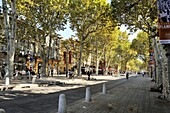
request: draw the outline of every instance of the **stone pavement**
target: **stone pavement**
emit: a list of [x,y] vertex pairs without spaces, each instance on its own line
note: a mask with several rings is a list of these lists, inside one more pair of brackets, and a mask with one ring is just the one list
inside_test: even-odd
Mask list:
[[[158,96],[162,94],[161,93],[155,92],[151,92],[149,91],[152,86],[154,86],[154,82],[151,82],[151,78],[147,77],[141,77],[143,76],[135,77],[133,76],[121,84],[116,85],[115,87],[109,88],[109,90],[107,90],[107,94],[101,94],[103,93],[99,92],[96,94],[92,95],[92,101],[90,102],[86,102],[82,99],[73,103],[68,105],[67,108],[67,113],[170,113],[170,107],[169,97],[168,100],[164,100],[158,99]],[[14,80],[12,84],[18,86],[13,89],[8,91],[16,91],[21,90],[25,92],[38,93],[43,93],[45,94],[53,92],[75,88],[81,87],[85,87],[90,85],[97,84],[105,82],[106,84],[106,90],[107,88],[107,81],[112,80],[121,79],[125,79],[125,76],[114,77],[110,76],[92,76],[93,80],[89,81],[86,80],[87,76],[83,76],[79,78],[71,79],[66,78],[64,77],[66,76],[62,75],[61,76],[57,76],[53,78],[49,77],[50,78],[42,78],[42,80],[47,81],[53,81],[55,80],[67,84],[67,87],[62,87],[58,86],[50,87],[43,86],[39,87],[38,84],[31,84],[30,81],[24,80]],[[47,113],[57,113],[52,111],[50,112]],[[4,81],[0,81],[1,84]],[[31,87],[26,87],[26,86],[30,86]]]
[[98,93],[98,94],[92,96],[92,101],[90,102],[85,102],[84,99],[78,101],[69,106],[67,110],[68,112],[66,113],[170,113],[170,102],[168,98],[168,100],[164,100],[158,99],[158,96],[162,94],[161,93],[155,92],[149,92],[150,88],[154,86],[154,82],[151,82],[151,79],[147,77],[143,77],[142,76],[138,77],[135,77],[131,78],[124,83],[107,91],[107,94]]

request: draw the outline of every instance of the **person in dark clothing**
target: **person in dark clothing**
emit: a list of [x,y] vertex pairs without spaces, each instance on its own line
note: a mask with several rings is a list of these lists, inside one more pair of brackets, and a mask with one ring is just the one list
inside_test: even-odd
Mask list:
[[90,79],[90,73],[91,75],[90,71],[87,72],[88,78],[89,81]]
[[69,78],[74,78],[74,74],[69,68],[68,74]]
[[127,71],[126,75],[126,79],[130,78],[129,77],[129,73]]
[[1,70],[1,76],[4,80],[6,72],[5,71],[5,67],[3,66]]
[[35,75],[35,72],[33,71],[31,71],[31,75]]
[[143,72],[142,74],[143,78],[145,76],[145,72]]

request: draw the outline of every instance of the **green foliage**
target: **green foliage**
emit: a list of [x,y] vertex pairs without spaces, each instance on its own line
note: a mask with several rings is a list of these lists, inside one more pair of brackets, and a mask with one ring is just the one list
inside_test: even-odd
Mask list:
[[[157,5],[156,0],[112,0],[111,4],[112,12],[112,17],[114,22],[116,20],[119,24],[117,25],[120,25],[125,24],[131,32],[134,32],[140,29],[141,30],[144,32],[139,33],[136,39],[135,38],[130,46],[131,52],[133,52],[135,58],[139,58],[144,62],[143,65],[143,66],[147,66],[148,56],[148,47],[149,49],[148,35],[152,29],[152,26],[156,25],[157,21]],[[117,49],[121,52],[122,45]],[[127,54],[129,53],[127,49],[127,51],[125,52],[122,52]],[[120,54],[122,55],[124,54]]]
[[[19,28],[17,33],[18,35],[18,40],[22,40],[24,39],[33,42],[39,43],[40,46],[39,46],[41,49],[45,47],[46,46],[41,47],[42,45],[46,45],[46,37],[48,36],[50,37],[49,42],[57,36],[55,35],[56,36],[51,35],[53,34],[60,30],[64,30],[65,29],[64,27],[67,21],[68,11],[67,7],[68,3],[67,0],[24,0],[17,0],[17,12],[19,16],[18,17],[18,28]],[[46,51],[42,50],[43,53],[46,53],[44,52]]]
[[137,38],[133,40],[131,47],[131,49],[132,49],[137,52],[137,58],[140,58],[142,61],[147,62],[148,60],[149,52],[148,54],[149,49],[149,45],[148,34],[144,32],[140,32],[139,34],[138,32]]
[[[73,0],[75,1],[70,1],[69,6],[69,20],[71,24],[70,28],[74,31],[78,32],[77,33],[77,35],[80,41],[80,49],[79,53],[80,53],[79,57],[78,70],[78,76],[80,73],[80,69],[82,57],[83,47],[89,48],[88,44],[86,42],[86,41],[88,42],[88,38],[90,38],[90,37],[93,33],[98,32],[103,29],[104,25],[105,26],[109,19],[110,9],[109,5],[108,4],[107,5],[105,0]],[[88,45],[84,46],[85,43]]]
[[128,34],[125,32],[120,32],[118,38],[118,45],[116,49],[115,48],[116,54],[118,56],[116,56],[118,59],[118,64],[119,62],[121,66],[121,70],[126,70],[127,64],[129,60],[135,59],[136,53],[137,55],[136,51],[132,50],[131,47],[131,42],[129,42],[128,38]]
[[128,66],[129,70],[138,71],[145,69],[143,67],[144,62],[140,61],[142,60],[137,59],[133,59],[128,62]]
[[29,29],[30,31],[33,27],[33,31],[29,33],[35,33],[36,35],[35,27],[38,27],[38,29],[44,30],[43,31],[45,35],[49,35],[50,31],[55,32],[55,31],[64,30],[64,25],[66,24],[67,20],[68,12],[67,8],[67,4],[66,0],[63,1],[59,0],[60,1],[52,0],[38,0],[34,1],[24,0],[17,0],[18,4],[17,9],[18,7],[18,13],[23,16],[20,16],[19,18],[24,20],[30,26],[26,26],[31,28]]
[[70,1],[69,7],[70,15],[69,19],[71,24],[71,28],[72,30],[77,32],[77,36],[81,39],[83,37],[82,41],[83,40],[85,40],[89,35],[90,34],[97,31],[97,30],[102,29],[102,27],[106,24],[109,11],[109,7],[106,3],[105,0],[73,0],[75,1]]
[[[50,54],[52,40],[55,40],[57,37],[57,32],[65,29],[64,27],[67,22],[68,10],[68,0],[17,0],[17,11],[20,23],[18,23],[18,34],[22,34],[21,37],[18,38],[18,40],[22,40],[23,38],[29,42],[34,43],[36,43],[36,48],[40,48],[37,50],[41,51],[41,56],[43,60],[43,71],[47,70],[46,69],[46,63],[48,62]],[[49,43],[47,44],[47,38]],[[44,74],[46,73],[44,72],[43,72]]]
[[[17,34],[18,40],[26,40],[26,42],[31,42],[38,43],[39,47],[47,57],[47,51],[46,47],[50,46],[45,44],[47,35],[51,38],[49,40],[56,38],[52,34],[64,29],[65,24],[69,21],[71,25],[71,29],[76,32],[79,39],[78,46],[84,48],[78,52],[82,52],[83,59],[87,59],[91,53],[95,56],[101,57],[101,60],[105,60],[108,65],[113,65],[116,63],[122,64],[122,67],[126,67],[127,62],[139,56],[142,60],[146,61],[147,50],[148,46],[147,39],[146,40],[147,35],[143,33],[139,34],[137,39],[136,39],[131,43],[128,39],[128,35],[126,32],[122,32],[116,27],[117,23],[124,24],[128,25],[131,28],[142,29],[146,31],[148,30],[148,23],[157,17],[152,17],[155,13],[154,11],[152,16],[149,11],[156,9],[154,8],[156,7],[152,5],[156,3],[149,0],[150,1],[132,0],[112,0],[111,9],[105,0],[70,0],[72,1],[64,0],[17,0],[17,12],[18,16],[17,25]],[[65,49],[68,44],[72,48],[75,41],[71,39],[62,42]],[[105,54],[106,59],[103,58],[104,54]],[[76,51],[78,53],[77,48]]]
[[156,0],[112,0],[111,4],[112,10],[112,14],[113,20],[115,20],[119,23],[128,25],[128,27],[133,31],[137,31],[135,30],[140,29],[144,31],[148,32],[148,27],[150,30],[150,27],[154,22],[155,19],[157,19],[157,7]]

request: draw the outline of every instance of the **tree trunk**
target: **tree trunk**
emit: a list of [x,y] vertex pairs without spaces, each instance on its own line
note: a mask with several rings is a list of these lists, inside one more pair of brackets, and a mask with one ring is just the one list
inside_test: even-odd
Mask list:
[[45,52],[41,54],[44,54],[41,56],[42,60],[42,72],[41,72],[43,76],[47,76],[46,73],[46,65],[47,61],[46,60],[46,56]]
[[[98,43],[97,39],[95,39],[96,43],[96,75],[98,75],[99,65],[100,59],[98,57]],[[96,38],[97,38],[97,37],[96,36]]]
[[11,2],[12,16],[12,25],[11,29],[12,27],[11,34],[11,42],[10,57],[10,71],[9,73],[12,77],[13,75],[14,67],[14,63],[15,49],[15,45],[16,31],[16,9],[15,8],[16,0],[14,0]]
[[106,74],[108,74],[109,70],[108,71],[110,63],[110,58],[108,58],[108,62],[106,59],[107,62],[106,67],[107,71],[106,69]]
[[47,58],[46,51],[45,42],[46,44],[45,38],[46,40],[45,36],[43,36],[44,40],[43,44],[45,45],[41,45],[42,49],[41,47],[41,51],[42,65],[42,72],[41,72],[43,76],[47,76],[46,71]]
[[60,69],[59,61],[60,63],[60,53],[59,55],[60,49],[60,42],[61,44],[59,37],[57,40],[57,48],[58,46],[57,51],[57,73],[59,76],[60,71],[59,67]]
[[7,11],[8,13],[7,2],[8,1],[4,0],[2,2],[3,10],[4,20],[5,32],[5,36],[7,40],[7,61],[6,59],[7,65],[7,71],[6,69],[7,72],[6,77],[9,77],[10,76],[9,72],[10,70],[10,58],[9,60],[10,56],[9,54],[10,50],[10,46],[9,39],[10,41],[9,30],[9,17]]
[[58,77],[60,73],[59,66],[59,61],[57,61],[57,73]]
[[[51,49],[52,38],[51,29],[50,32],[49,43],[48,48],[47,59],[47,63],[49,67],[50,66],[49,62]],[[50,72],[51,70],[50,69],[52,68],[47,68],[47,70],[48,74],[47,72],[48,76],[50,76]]]
[[[5,36],[7,39],[7,72],[6,76],[9,77],[13,77],[14,62],[15,46],[16,29],[16,21],[15,6],[15,0],[12,1],[11,4],[12,14],[11,18],[12,16],[11,29],[11,34],[10,36],[9,28],[10,26],[9,21],[8,10],[7,5],[7,1],[5,0],[2,1],[3,8],[4,10],[3,9],[4,19],[5,32]],[[7,82],[9,82],[8,80]]]
[[163,81],[163,96],[162,94],[163,97],[161,98],[165,98],[163,99],[168,98],[169,92],[169,84],[168,71],[168,59],[166,55],[164,54],[166,54],[165,50],[161,49],[163,50],[163,59],[162,57],[163,67],[162,75]]
[[106,66],[106,51],[104,47],[104,75],[107,75],[107,72],[106,69],[107,71]]
[[161,76],[159,76],[163,74],[161,74],[162,66],[162,62],[160,58],[158,57],[161,55],[160,48],[158,48],[158,44],[156,39],[154,38],[153,42],[154,46],[153,44],[154,50],[154,55],[156,63],[155,65],[156,67],[156,77],[155,78],[156,82],[156,86],[159,87],[162,83]]
[[[38,63],[40,63],[36,60],[38,60],[38,49],[39,51],[38,40],[37,42],[38,38],[37,27],[35,26],[36,35],[35,36],[34,49],[34,56],[33,54],[34,58],[34,61],[35,73],[38,74],[42,73],[40,72],[39,71],[38,69],[40,69],[38,67]],[[39,73],[38,73],[38,72],[39,72]]]
[[[153,80],[156,80],[156,72],[155,74],[156,70],[155,66],[157,65],[153,65],[151,72],[152,70],[152,74]],[[156,49],[154,45],[154,40],[155,42],[154,38],[150,37],[151,39],[151,43],[154,49]],[[154,54],[154,56],[155,56],[155,55]]]
[[99,55],[96,55],[96,75],[98,75],[99,66],[99,62],[100,62],[99,58],[97,56]]
[[69,59],[68,56],[69,49],[70,48],[66,47],[66,77],[70,76],[68,74],[68,64],[69,66],[68,59]]
[[83,40],[84,38],[83,35],[80,43],[79,53],[80,51],[79,55],[78,64],[78,76],[82,75],[81,74],[81,68],[82,56],[83,44]]
[[168,69],[168,73],[169,83],[170,85],[170,45],[168,45],[166,46],[168,55],[167,54],[167,59]]

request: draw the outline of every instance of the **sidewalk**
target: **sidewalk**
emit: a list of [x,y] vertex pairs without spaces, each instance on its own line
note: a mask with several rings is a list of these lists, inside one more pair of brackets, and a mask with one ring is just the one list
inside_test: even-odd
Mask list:
[[[85,98],[75,102],[68,105],[67,106],[67,113],[169,113],[170,109],[170,102],[168,98],[168,100],[164,100],[158,99],[158,96],[162,94],[161,93],[155,92],[151,92],[149,91],[152,86],[154,86],[154,82],[151,82],[151,79],[148,77],[144,77],[140,76],[135,78],[135,76],[131,77],[127,80],[124,79],[125,82],[121,83],[123,84],[118,84],[108,90],[107,89],[107,94],[103,94],[100,92],[94,95],[92,95],[92,101],[90,102],[85,102]],[[88,76],[84,76],[77,78],[73,79],[69,79],[64,76],[66,75],[62,75],[52,78],[51,77],[47,78],[42,78],[42,80],[50,81],[51,80],[56,80],[65,83],[66,87],[61,87],[60,85],[56,85],[48,87],[44,86],[40,87],[37,85],[38,86],[27,87],[19,89],[19,87],[15,87],[14,89],[8,91],[11,92],[16,91],[20,91],[22,90],[23,92],[47,94],[53,92],[76,88],[80,87],[84,87],[95,84],[102,83],[106,83],[106,90],[108,85],[106,82],[107,81],[118,79],[125,78],[125,76],[114,77],[110,76],[92,76],[93,80],[89,81],[86,80]],[[53,103],[54,104],[49,104],[48,106],[55,107],[55,109],[49,109],[47,113],[56,113],[57,109],[57,106]],[[25,85],[32,85],[27,81],[14,81],[12,82],[17,84],[17,86],[21,85],[21,83]],[[41,112],[42,107],[35,106],[34,108],[38,109],[37,111]],[[1,98],[6,99],[5,96],[9,96],[7,95],[1,95]],[[41,99],[40,101],[39,98],[37,102],[45,102],[45,101]],[[23,103],[26,103],[31,100],[26,99],[28,100],[27,101]],[[2,93],[4,94],[7,92],[5,91]],[[13,95],[10,95],[11,99]],[[19,113],[23,113],[25,112],[21,112]],[[19,105],[18,103],[16,106]],[[57,101],[54,102],[57,103]],[[67,94],[66,97],[68,96]]]
[[81,100],[74,103],[70,106],[67,108],[68,112],[66,113],[169,113],[170,111],[170,101],[168,100],[164,100],[158,99],[158,96],[162,93],[152,92],[149,91],[152,86],[154,86],[154,82],[151,82],[151,79],[147,77],[141,77],[141,76],[136,78],[135,77],[131,78],[125,82],[125,83],[118,86],[107,91],[107,94],[98,93],[98,94],[92,96],[92,101],[90,102],[85,102],[84,99]]
[[[31,83],[31,80],[26,79],[18,80],[12,80],[10,84],[13,88],[12,90],[10,89],[7,91],[22,91],[32,93],[43,93],[45,94],[54,92],[59,91],[65,90],[72,89],[80,87],[85,87],[87,85],[91,85],[96,84],[103,83],[107,81],[121,79],[121,78],[125,78],[125,76],[120,76],[116,77],[112,76],[101,76],[103,75],[97,76],[91,76],[91,80],[89,82],[87,79],[87,75],[83,75],[79,77],[76,77],[73,79],[66,78],[66,75],[62,75],[51,77],[43,77],[39,79],[38,78],[34,84]],[[0,80],[1,87],[2,85],[3,87],[5,82],[4,80]],[[51,86],[49,87],[45,87],[49,85]],[[62,87],[63,84],[66,87]]]

